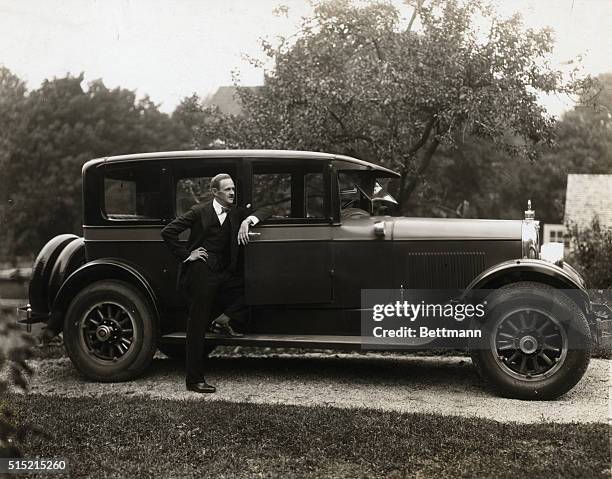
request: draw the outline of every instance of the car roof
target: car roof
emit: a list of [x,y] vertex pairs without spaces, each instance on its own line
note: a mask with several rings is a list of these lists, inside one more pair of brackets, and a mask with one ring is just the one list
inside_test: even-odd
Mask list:
[[400,177],[398,173],[376,164],[348,156],[328,153],[290,150],[258,150],[242,149],[240,150],[198,150],[176,151],[146,153],[112,156],[90,160],[83,167],[83,171],[94,165],[138,161],[147,161],[175,159],[234,158],[264,158],[272,160],[278,159],[315,160],[333,160],[339,169],[349,169],[374,170],[386,177]]

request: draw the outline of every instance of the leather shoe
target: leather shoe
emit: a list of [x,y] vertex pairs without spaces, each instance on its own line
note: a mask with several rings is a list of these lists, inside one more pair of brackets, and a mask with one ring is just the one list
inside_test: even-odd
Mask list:
[[214,321],[211,327],[211,331],[216,334],[227,337],[243,337],[244,335],[233,330],[229,323],[223,324]]
[[186,386],[187,390],[199,393],[214,393],[216,392],[216,388],[205,381],[201,381],[203,382],[191,383],[187,383]]

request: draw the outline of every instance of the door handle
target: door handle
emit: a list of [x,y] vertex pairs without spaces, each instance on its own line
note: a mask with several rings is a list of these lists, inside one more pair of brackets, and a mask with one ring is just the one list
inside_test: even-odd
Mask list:
[[250,237],[254,237],[261,236],[261,233],[257,232],[249,232],[248,235]]

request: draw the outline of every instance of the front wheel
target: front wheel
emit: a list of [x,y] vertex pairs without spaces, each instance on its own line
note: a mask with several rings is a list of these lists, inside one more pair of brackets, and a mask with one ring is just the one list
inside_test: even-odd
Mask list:
[[71,303],[67,311],[64,323],[64,341],[68,355],[79,372],[89,379],[105,382],[124,381],[137,377],[149,366],[156,349],[156,329],[153,311],[150,304],[136,288],[122,281],[106,280],[93,283],[79,292]]
[[589,325],[582,311],[570,297],[561,291],[540,283],[522,282],[508,285],[494,292],[486,298],[488,311],[485,323],[480,326],[482,338],[471,347],[472,360],[481,377],[491,385],[496,392],[503,396],[517,399],[546,400],[555,399],[570,390],[582,378],[589,364],[591,342]]

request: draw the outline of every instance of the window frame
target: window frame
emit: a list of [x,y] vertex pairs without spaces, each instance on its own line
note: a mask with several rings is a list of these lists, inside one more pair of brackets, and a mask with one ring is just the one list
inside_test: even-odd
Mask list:
[[[319,218],[296,217],[267,219],[262,226],[271,225],[327,225],[334,222],[332,216],[331,186],[330,173],[332,166],[331,161],[320,160],[284,158],[247,158],[245,164],[246,188],[245,192],[255,211],[265,205],[256,205],[253,198],[255,174],[266,174],[254,172],[259,166],[266,169],[277,170],[269,173],[291,173],[291,211],[300,210],[304,216],[306,213],[306,205],[305,174],[310,173],[321,173],[323,181],[323,210],[324,216]],[[293,173],[301,173],[296,175]]]
[[200,177],[209,177],[208,171],[213,170],[215,175],[221,173],[228,173],[232,178],[236,186],[236,206],[243,206],[247,203],[243,201],[245,197],[242,177],[242,163],[241,158],[203,158],[192,160],[182,161],[174,160],[172,167],[172,173],[169,179],[169,190],[168,194],[169,202],[169,218],[168,222],[177,217],[177,188],[178,182],[182,179]]
[[[122,163],[106,165],[99,169],[98,208],[98,215],[104,223],[118,226],[121,225],[157,225],[163,222],[165,207],[165,188],[163,178],[163,167],[159,164],[152,165],[145,162],[129,163]],[[139,218],[115,218],[109,217],[106,211],[106,201],[105,180],[111,172],[126,171],[139,172],[144,171],[151,174],[151,176],[157,175],[159,196],[158,215],[155,217]]]

